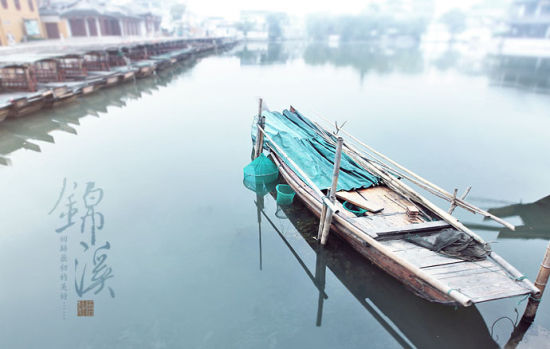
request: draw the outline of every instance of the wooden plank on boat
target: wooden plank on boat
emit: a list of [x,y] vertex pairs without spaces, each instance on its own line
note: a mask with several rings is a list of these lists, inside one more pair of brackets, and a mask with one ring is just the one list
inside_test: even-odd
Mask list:
[[403,259],[420,268],[457,263],[465,262],[460,259],[447,256],[403,240],[388,240],[386,241],[381,241],[382,244],[388,247],[398,256]]
[[376,213],[381,211],[385,208],[369,201],[364,197],[360,195],[357,191],[340,191],[336,193],[337,198],[347,201],[357,206],[367,210],[371,212]]
[[394,191],[390,189],[386,186],[377,186],[373,187],[359,190],[360,195],[368,200],[372,204],[379,206],[384,207],[383,213],[387,214],[391,213],[400,212],[405,212],[407,206],[411,205],[412,203],[402,196]]
[[485,260],[476,262],[470,262],[464,261],[460,263],[431,266],[422,269],[442,282],[447,283],[449,287],[457,289],[477,303],[497,299],[527,294],[531,291],[524,287],[490,258]]
[[391,229],[393,230],[397,230],[404,226],[405,226],[411,223],[403,217],[407,216],[402,212],[401,213],[387,214],[389,215],[383,214],[365,216],[354,219],[360,227],[367,229],[372,232],[387,230]]
[[457,277],[463,275],[470,275],[484,273],[488,273],[497,272],[502,270],[502,268],[491,261],[487,260],[481,260],[483,261],[470,262],[464,261],[464,263],[457,264],[453,265],[447,265],[435,266],[429,269],[431,275],[437,276],[439,279],[452,278]]
[[406,225],[398,227],[392,227],[376,231],[379,236],[399,234],[405,234],[413,232],[424,231],[429,231],[443,229],[452,227],[445,221],[430,221],[432,222],[427,222],[411,224]]

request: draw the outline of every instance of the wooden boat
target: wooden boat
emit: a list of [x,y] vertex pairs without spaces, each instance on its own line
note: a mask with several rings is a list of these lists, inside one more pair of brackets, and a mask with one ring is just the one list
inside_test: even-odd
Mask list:
[[111,70],[120,72],[121,73],[120,80],[123,82],[129,81],[133,81],[137,71],[139,69],[135,67],[130,65],[131,66],[123,66],[115,67],[111,68]]
[[[395,177],[358,154],[352,146],[346,146],[343,152],[369,172],[380,177],[380,184],[364,189],[337,192],[332,211],[333,215],[330,229],[366,258],[406,285],[416,294],[431,301],[451,305],[469,306],[476,303],[529,294],[537,295],[541,292],[521,273],[494,252],[487,250],[487,256],[481,260],[471,261],[458,256],[445,255],[410,241],[412,237],[419,236],[433,242],[450,232],[463,232],[485,248],[488,244],[460,223],[456,219],[404,185]],[[327,200],[325,193],[311,185],[312,181],[304,179],[305,175],[263,128],[257,127],[266,138],[266,144],[271,152],[271,157],[278,167],[283,178],[296,192],[297,196],[311,212],[320,217]],[[364,216],[357,217],[343,207],[344,200],[369,210]],[[334,142],[335,138],[331,133],[317,125],[319,134],[329,142]],[[269,127],[269,114],[265,121]],[[453,203],[465,204],[457,199]],[[292,107],[289,112],[297,112]]]
[[144,60],[136,62],[132,64],[138,68],[138,70],[136,73],[136,77],[138,78],[142,78],[150,76],[154,73],[157,67],[157,62],[153,60]]
[[9,117],[19,117],[34,113],[48,105],[50,105],[53,98],[53,92],[50,90],[41,90],[34,92],[20,92],[8,94],[3,95],[4,98],[10,98],[12,106],[10,110]]
[[11,106],[11,102],[9,101],[4,100],[0,99],[0,122],[4,121],[8,116],[10,113]]

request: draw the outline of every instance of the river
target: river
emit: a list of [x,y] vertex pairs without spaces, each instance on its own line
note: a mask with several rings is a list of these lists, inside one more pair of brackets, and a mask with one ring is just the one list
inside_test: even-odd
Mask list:
[[[283,210],[269,194],[262,199],[243,186],[243,167],[251,160],[250,130],[260,96],[273,111],[293,106],[307,116],[334,119],[375,148],[450,191],[471,186],[470,201],[483,208],[496,210],[521,227],[516,234],[458,208],[455,215],[493,245],[493,249],[534,281],[550,236],[549,199],[531,204],[549,195],[550,107],[547,60],[485,56],[475,49],[431,45],[401,48],[356,44],[335,46],[297,42],[281,44],[253,43],[181,64],[152,78],[98,92],[72,105],[0,123],[0,188],[2,196],[0,247],[0,348],[137,348],[297,348],[490,347],[505,344],[527,301],[520,298],[501,300],[462,309],[431,304],[419,298],[334,237],[323,251],[312,239],[318,222],[299,202]],[[535,321],[519,347],[542,347],[550,341],[550,303],[544,298]],[[93,300],[93,316],[77,316],[78,311],[92,311],[87,302],[77,309],[78,300]],[[447,209],[449,204],[433,200]]]

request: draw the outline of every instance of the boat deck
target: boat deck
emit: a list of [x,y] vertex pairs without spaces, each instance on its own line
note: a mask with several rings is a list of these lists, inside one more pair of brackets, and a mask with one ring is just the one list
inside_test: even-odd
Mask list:
[[476,303],[497,299],[528,294],[532,292],[516,280],[513,276],[508,273],[495,261],[490,257],[482,261],[472,262],[446,256],[401,239],[381,241],[382,244],[390,248],[396,255],[421,269],[438,280],[472,299]]
[[[423,234],[435,239],[442,230],[452,228],[449,224],[427,213],[423,208],[385,186],[378,186],[365,189],[337,193],[337,197],[369,210],[364,216],[358,217],[346,210],[341,211],[351,221],[358,225],[369,235],[377,239],[400,258],[423,270],[433,277],[472,299],[473,303],[527,294],[532,292],[516,280],[490,257],[483,261],[473,262],[451,257],[445,255],[404,240],[409,234]],[[407,214],[407,208],[415,208],[419,215],[412,217]]]

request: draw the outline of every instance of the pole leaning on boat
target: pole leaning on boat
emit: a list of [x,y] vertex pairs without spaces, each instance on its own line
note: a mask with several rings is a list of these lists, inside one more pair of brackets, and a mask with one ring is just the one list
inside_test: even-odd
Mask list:
[[[336,200],[336,196],[337,186],[340,169],[341,158],[343,142],[344,142],[342,137],[338,137],[336,147],[334,165],[331,188],[327,195],[330,201],[334,204]],[[329,235],[330,227],[332,223],[332,219],[333,211],[329,209],[328,210],[326,205],[323,205],[322,213],[320,218],[320,222],[318,234],[318,239],[322,245],[325,245]]]
[[259,126],[257,130],[255,149],[254,158],[255,159],[260,156],[263,151],[264,136],[260,129],[265,127],[265,118],[262,114],[262,105],[263,101],[262,98],[259,98],[258,120],[257,124]]

